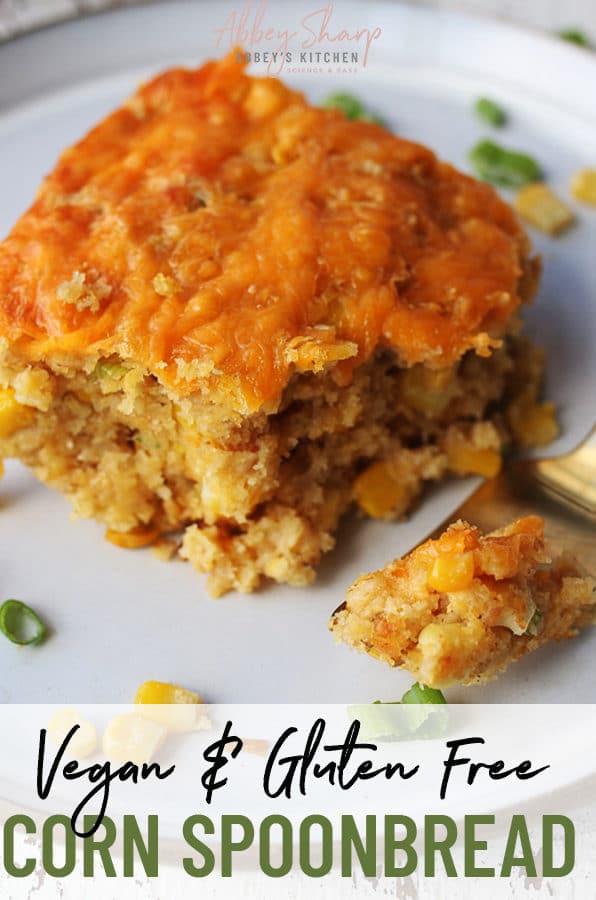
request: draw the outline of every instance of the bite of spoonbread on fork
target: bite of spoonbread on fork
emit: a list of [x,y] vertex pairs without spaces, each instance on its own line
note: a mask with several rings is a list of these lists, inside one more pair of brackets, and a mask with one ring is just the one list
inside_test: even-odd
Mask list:
[[526,516],[486,535],[462,520],[450,525],[438,539],[425,541],[402,559],[396,559],[381,570],[361,577],[349,588],[346,601],[334,614],[329,625],[337,639],[388,664],[408,669],[419,682],[440,689],[456,683],[470,684],[489,680],[514,662],[549,641],[574,637],[582,627],[594,622],[596,615],[595,583],[569,555],[553,556],[544,538],[544,522],[539,516]]

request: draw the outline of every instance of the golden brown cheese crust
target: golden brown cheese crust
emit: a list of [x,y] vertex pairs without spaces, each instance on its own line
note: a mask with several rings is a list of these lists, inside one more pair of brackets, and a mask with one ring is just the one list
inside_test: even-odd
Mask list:
[[383,570],[360,577],[349,589],[346,602],[333,616],[330,625],[337,638],[390,664],[406,667],[419,681],[433,687],[444,687],[454,683],[471,683],[491,679],[508,665],[547,642],[575,636],[579,628],[593,621],[596,611],[595,583],[582,573],[574,561],[564,556],[552,561],[544,541],[544,521],[537,516],[529,516],[485,536],[478,529],[462,521],[453,524],[437,539],[424,542],[407,556],[389,563]]
[[232,56],[194,71],[173,68],[153,80],[64,155],[42,186],[33,205],[0,247],[0,330],[27,360],[48,360],[54,355],[114,354],[135,361],[184,395],[205,384],[222,390],[237,409],[275,408],[292,373],[337,366],[338,378],[345,378],[382,343],[394,346],[404,364],[448,365],[471,348],[485,354],[528,290],[528,243],[512,212],[493,190],[438,161],[430,150],[395,136],[373,123],[347,121],[339,111],[309,107],[304,98],[276,80],[248,77]]

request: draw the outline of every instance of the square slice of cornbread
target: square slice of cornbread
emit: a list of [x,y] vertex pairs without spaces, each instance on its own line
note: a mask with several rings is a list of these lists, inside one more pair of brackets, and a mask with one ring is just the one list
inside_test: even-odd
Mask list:
[[519,333],[518,309],[535,293],[539,266],[512,211],[490,187],[456,171],[423,146],[398,138],[376,123],[348,121],[339,110],[316,108],[276,79],[249,76],[233,56],[195,70],[173,69],[157,77],[62,156],[0,249],[0,455],[18,457],[44,482],[69,496],[76,514],[102,520],[112,541],[126,547],[143,546],[170,532],[182,532],[181,555],[210,577],[210,591],[253,590],[265,578],[301,585],[310,581],[321,554],[332,547],[338,519],[354,500],[370,515],[403,516],[425,482],[453,473],[494,474],[505,442],[550,439],[556,430],[551,409],[536,402],[543,360]]

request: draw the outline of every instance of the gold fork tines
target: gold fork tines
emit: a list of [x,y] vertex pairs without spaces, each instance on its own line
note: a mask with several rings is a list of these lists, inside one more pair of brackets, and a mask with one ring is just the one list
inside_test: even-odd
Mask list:
[[579,513],[588,516],[596,523],[596,446],[592,444],[584,444],[571,453],[557,458],[536,461],[534,468],[534,476],[540,483],[544,490],[555,499]]
[[540,515],[545,520],[545,536],[555,552],[570,551],[589,574],[596,577],[596,446],[587,442],[596,432],[596,428],[582,445],[572,452],[556,458],[514,462],[506,466],[498,476],[483,483],[430,537],[436,537],[453,521],[464,519],[486,532],[502,527],[512,520],[530,514]]

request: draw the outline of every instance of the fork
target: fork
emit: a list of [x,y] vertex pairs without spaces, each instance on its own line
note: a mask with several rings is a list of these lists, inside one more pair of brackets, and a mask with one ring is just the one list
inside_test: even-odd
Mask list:
[[540,515],[545,521],[545,537],[555,553],[569,551],[591,576],[596,577],[596,444],[589,442],[596,433],[596,425],[583,442],[573,451],[557,457],[514,461],[505,465],[497,476],[482,483],[471,496],[430,534],[428,538],[437,538],[454,520],[463,519],[487,532],[503,526],[512,520],[530,514]]

